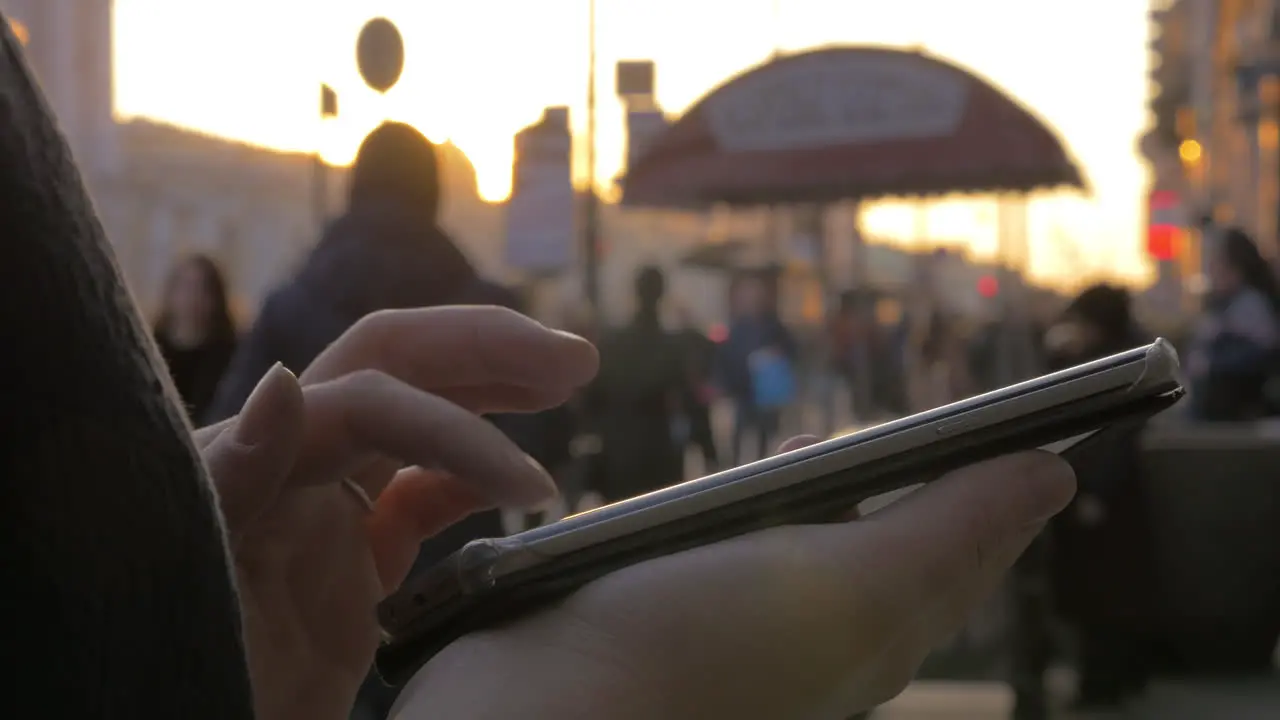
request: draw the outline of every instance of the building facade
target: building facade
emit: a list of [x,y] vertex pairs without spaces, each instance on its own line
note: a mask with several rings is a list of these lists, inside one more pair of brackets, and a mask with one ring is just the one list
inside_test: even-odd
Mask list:
[[1266,255],[1280,259],[1280,0],[1154,0],[1152,10],[1152,131],[1142,140],[1142,151],[1151,164],[1155,191],[1176,192],[1182,199],[1191,240],[1179,260],[1198,271],[1203,250],[1194,230],[1200,218],[1242,226],[1254,234]]
[[[20,31],[26,56],[72,150],[123,272],[144,311],[155,311],[170,266],[184,253],[208,253],[224,266],[239,310],[249,317],[267,292],[315,242],[324,220],[314,187],[319,163],[313,155],[278,152],[143,119],[120,119],[113,103],[113,0],[0,0],[0,9]],[[441,146],[444,190],[443,222],[478,264],[491,272],[500,262],[501,208],[480,200],[473,166],[455,146]],[[341,208],[346,169],[322,167],[330,191],[324,203],[333,212]]]

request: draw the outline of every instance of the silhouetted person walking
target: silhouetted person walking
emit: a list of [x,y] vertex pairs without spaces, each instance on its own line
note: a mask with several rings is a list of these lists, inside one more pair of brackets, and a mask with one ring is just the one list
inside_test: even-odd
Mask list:
[[673,433],[673,423],[680,412],[686,380],[680,342],[663,328],[660,319],[660,306],[665,290],[665,277],[658,268],[647,267],[640,270],[636,279],[637,312],[628,326],[605,335],[600,342],[601,368],[597,381],[589,388],[588,412],[595,417],[602,444],[602,470],[597,479],[603,486],[591,488],[608,501],[615,501],[664,487],[682,480],[681,447]]

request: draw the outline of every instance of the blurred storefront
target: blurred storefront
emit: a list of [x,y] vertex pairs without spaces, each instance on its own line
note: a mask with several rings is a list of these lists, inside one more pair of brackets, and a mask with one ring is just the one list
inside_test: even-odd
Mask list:
[[1196,226],[1203,220],[1240,225],[1255,234],[1267,256],[1280,259],[1280,52],[1280,0],[1152,0],[1152,94],[1150,103],[1155,127],[1141,142],[1142,151],[1152,165],[1154,193],[1176,194],[1182,201],[1187,238],[1175,257],[1154,257],[1162,274],[1186,273],[1185,279],[1193,284],[1203,252]]

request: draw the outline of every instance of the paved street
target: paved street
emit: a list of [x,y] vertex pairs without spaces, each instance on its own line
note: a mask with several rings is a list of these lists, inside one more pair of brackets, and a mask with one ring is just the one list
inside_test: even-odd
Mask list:
[[[1249,680],[1172,683],[1159,683],[1152,687],[1145,698],[1123,713],[1080,715],[1061,713],[1054,720],[1275,720],[1280,717],[1280,677]],[[1012,696],[1005,686],[995,683],[967,683],[921,682],[913,685],[897,699],[876,712],[872,720],[1008,720],[1012,705]]]
[[1005,687],[996,684],[976,683],[921,682],[915,684],[891,703],[877,711],[873,716],[873,720],[1003,720],[1009,716],[1012,705],[1011,695]]

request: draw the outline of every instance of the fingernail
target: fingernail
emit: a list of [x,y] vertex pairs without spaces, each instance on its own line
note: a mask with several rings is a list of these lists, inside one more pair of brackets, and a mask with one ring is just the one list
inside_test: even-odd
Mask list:
[[284,415],[289,409],[287,403],[271,402],[272,397],[290,384],[296,385],[297,380],[292,372],[277,361],[268,371],[259,382],[250,395],[240,413],[235,425],[233,439],[240,445],[253,446],[282,421]]
[[576,342],[588,342],[582,336],[568,331],[557,329],[551,329],[556,335],[568,340]]
[[558,492],[558,488],[549,472],[531,456],[524,454],[521,461],[528,465],[534,472],[530,482],[520,484],[519,496],[515,501],[522,507],[529,507],[537,505],[555,496]]

